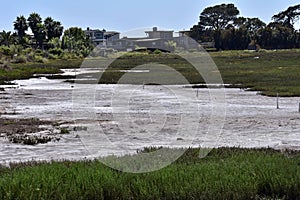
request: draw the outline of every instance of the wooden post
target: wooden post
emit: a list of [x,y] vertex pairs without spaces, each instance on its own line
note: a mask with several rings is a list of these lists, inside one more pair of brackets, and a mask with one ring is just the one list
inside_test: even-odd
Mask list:
[[277,93],[277,109],[279,109],[279,93]]
[[145,87],[145,82],[143,82],[143,91]]
[[298,111],[300,114],[300,103],[299,101],[299,106]]
[[197,88],[196,96],[198,99],[199,95],[199,89]]

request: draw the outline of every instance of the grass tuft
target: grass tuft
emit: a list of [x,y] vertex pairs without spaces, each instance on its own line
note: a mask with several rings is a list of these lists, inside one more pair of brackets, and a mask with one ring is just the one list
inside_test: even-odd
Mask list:
[[[7,199],[298,199],[300,195],[300,153],[295,151],[289,156],[287,156],[278,151],[271,149],[250,149],[228,148],[212,149],[206,158],[200,159],[199,154],[200,149],[188,149],[182,157],[169,166],[159,171],[143,174],[137,174],[123,173],[107,167],[99,161],[88,161],[88,160],[77,162],[66,161],[56,162],[31,162],[27,163],[11,164],[9,168],[0,167],[0,199],[6,200]],[[144,152],[155,151],[155,148],[147,148]]]

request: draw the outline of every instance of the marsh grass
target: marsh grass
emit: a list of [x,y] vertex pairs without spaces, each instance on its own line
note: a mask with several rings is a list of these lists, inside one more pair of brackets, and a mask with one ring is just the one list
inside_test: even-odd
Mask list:
[[33,77],[34,74],[56,74],[61,72],[60,68],[61,69],[66,68],[78,68],[82,62],[82,60],[52,60],[47,63],[30,63],[10,64],[10,68],[8,69],[0,68],[0,84],[3,84],[13,80],[20,79],[27,79]]
[[278,92],[280,96],[300,96],[300,51],[296,49],[292,50],[264,51],[261,52],[241,51],[235,51],[215,52],[210,54],[221,72],[223,80],[225,83],[237,85],[241,83],[241,87],[248,88],[253,91],[261,91],[261,94],[271,96],[276,96]]
[[[294,49],[292,50],[262,51],[257,52],[253,51],[232,51],[212,52],[209,54],[217,66],[221,74],[225,84],[232,84],[232,87],[236,87],[245,88],[254,91],[259,91],[262,95],[273,96],[279,95],[285,97],[296,96],[300,96],[300,49]],[[192,84],[205,83],[199,73],[188,62],[177,55],[165,53],[159,54],[151,54],[132,52],[134,53],[118,54],[119,58],[113,57],[109,60],[116,59],[107,67],[108,62],[103,58],[88,58],[84,60],[49,60],[47,64],[39,63],[31,63],[11,64],[11,70],[7,69],[0,69],[0,83],[2,83],[16,79],[24,79],[29,78],[34,74],[52,74],[59,73],[61,68],[77,68],[82,67],[89,68],[106,69],[99,81],[101,84],[115,83],[125,74],[119,71],[131,69],[137,66],[149,63],[158,63],[162,65],[166,65],[174,69],[181,74]],[[160,77],[168,84],[180,84],[172,76],[168,75],[168,71],[163,68],[159,70],[152,71],[155,77]],[[144,73],[136,73],[136,80],[147,77]],[[94,76],[99,78],[98,74],[86,74],[86,76]],[[135,84],[133,78],[130,83]],[[140,84],[140,81],[135,82]],[[214,73],[209,71],[207,73]]]
[[[252,51],[233,51],[211,52],[210,55],[217,66],[221,74],[224,83],[233,85],[231,87],[238,87],[254,91],[258,91],[263,95],[276,96],[278,92],[281,97],[300,96],[300,50],[295,49],[293,50],[263,51],[258,52]],[[194,84],[205,83],[198,71],[194,69],[192,65],[178,55],[170,54],[142,54],[134,53],[132,54],[126,54],[115,60],[106,70],[103,74],[99,82],[100,83],[116,83],[125,74],[118,71],[124,69],[131,69],[137,66],[149,63],[157,63],[171,67],[185,77],[189,83]],[[181,84],[181,82],[175,82],[178,80],[167,74],[170,72],[163,68],[160,70],[151,71],[151,67],[148,68],[155,77],[162,77],[161,79],[167,84]],[[138,80],[148,76],[142,73],[136,73],[135,78],[130,80],[132,84],[141,84]],[[209,71],[209,69],[203,69],[208,70],[207,73],[213,73],[213,71]],[[202,67],[206,67],[204,63]],[[206,58],[204,55],[204,61]]]
[[0,199],[6,200],[7,199],[264,199],[298,199],[300,195],[300,156],[299,152],[289,152],[289,155],[270,149],[253,149],[221,148],[212,150],[207,157],[203,159],[199,159],[199,149],[190,149],[179,159],[171,165],[161,170],[150,173],[140,174],[135,174],[123,173],[107,167],[99,161],[84,161],[76,162],[66,161],[46,163],[47,162],[32,162],[17,164],[11,164],[10,168],[1,167],[0,172]]

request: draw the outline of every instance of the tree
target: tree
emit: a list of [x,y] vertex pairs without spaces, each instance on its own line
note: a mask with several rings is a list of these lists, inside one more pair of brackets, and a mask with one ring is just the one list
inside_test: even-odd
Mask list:
[[296,21],[300,18],[300,4],[294,6],[290,6],[288,9],[277,14],[272,17],[273,22],[272,22],[268,25],[272,31],[272,39],[273,43],[272,47],[275,48],[291,48],[298,47],[299,45],[299,34],[295,30],[294,25]]
[[14,43],[15,39],[13,34],[12,34],[10,30],[9,32],[3,31],[4,32],[0,33],[0,44],[3,45],[10,47],[10,45]]
[[16,21],[14,23],[14,30],[16,30],[18,35],[19,41],[20,44],[23,45],[25,43],[24,38],[26,34],[25,32],[27,31],[29,26],[28,25],[26,19],[22,14],[21,16],[17,17]]
[[43,42],[40,40],[44,37],[42,37],[44,34],[44,26],[42,24],[42,19],[39,14],[35,13],[31,13],[27,20],[28,20],[28,23],[31,30],[34,35],[34,39],[36,40],[36,45],[40,47],[43,47],[41,46]]
[[250,37],[250,39],[255,40],[256,40],[260,30],[264,29],[266,26],[266,24],[258,18],[250,18],[238,17],[240,18],[236,18],[234,24],[237,29],[243,29],[247,30],[247,33]]
[[292,6],[288,8],[288,9],[277,14],[272,17],[272,19],[276,22],[280,23],[284,26],[291,28],[294,28],[294,25],[295,21],[299,19],[300,15],[300,4],[297,5],[293,6]]
[[47,17],[44,21],[45,31],[46,29],[46,34],[48,41],[49,41],[54,38],[60,38],[63,32],[63,27],[59,21],[54,21],[51,17]]
[[28,22],[29,26],[33,33],[35,33],[37,31],[38,25],[39,24],[43,23],[42,22],[42,19],[39,14],[35,13],[31,13],[27,20],[28,20]]
[[60,39],[56,37],[57,38],[52,38],[48,43],[49,47],[52,48],[61,48],[62,44],[61,40]]
[[76,52],[77,54],[81,54],[82,51],[86,51],[86,49],[91,50],[93,47],[89,38],[81,28],[76,27],[72,27],[66,30],[65,29],[64,35],[62,41],[62,48],[64,49],[68,49],[69,52]]
[[35,38],[37,42],[39,48],[43,49],[44,47],[44,41],[46,37],[46,33],[45,28],[43,24],[39,23],[40,24],[37,24],[35,35]]
[[217,50],[219,50],[221,46],[221,31],[231,24],[232,24],[239,14],[239,10],[233,5],[235,4],[220,4],[222,5],[218,5],[211,7],[205,8],[203,12],[201,13],[200,18],[199,26],[206,30],[213,30],[214,32],[214,37],[215,43]]
[[70,53],[73,49],[74,51],[74,48],[76,44],[75,40],[71,37],[67,35],[64,35],[62,39],[62,48],[65,49],[67,49]]
[[65,29],[64,36],[67,36],[74,39],[76,41],[82,41],[86,39],[86,35],[82,29],[77,27],[72,27],[70,28],[66,30]]

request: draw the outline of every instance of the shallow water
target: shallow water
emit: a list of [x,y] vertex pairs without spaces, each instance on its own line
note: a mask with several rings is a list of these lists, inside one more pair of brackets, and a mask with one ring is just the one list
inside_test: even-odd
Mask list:
[[[42,120],[48,120],[64,122],[69,126],[86,127],[87,131],[83,130],[73,132],[69,135],[64,135],[60,141],[41,145],[30,146],[11,144],[4,138],[0,138],[0,163],[15,161],[61,159],[80,159],[97,155],[103,156],[115,154],[121,155],[134,152],[138,149],[148,146],[189,147],[187,146],[202,147],[236,146],[245,147],[270,147],[279,149],[290,148],[300,150],[300,114],[298,110],[300,98],[280,98],[280,109],[276,109],[276,98],[262,96],[252,92],[248,92],[238,89],[225,89],[226,102],[222,102],[226,109],[226,119],[222,120],[223,113],[212,113],[213,106],[209,92],[222,93],[222,89],[199,89],[197,94],[196,90],[179,85],[175,86],[144,86],[122,85],[95,85],[66,83],[65,80],[49,80],[45,78],[35,78],[27,80],[17,80],[12,88],[6,88],[5,92],[0,92],[0,109],[3,117],[12,118],[38,118]],[[224,125],[220,132],[215,125],[221,125],[224,121]],[[74,72],[70,71],[65,72],[70,74]]]

